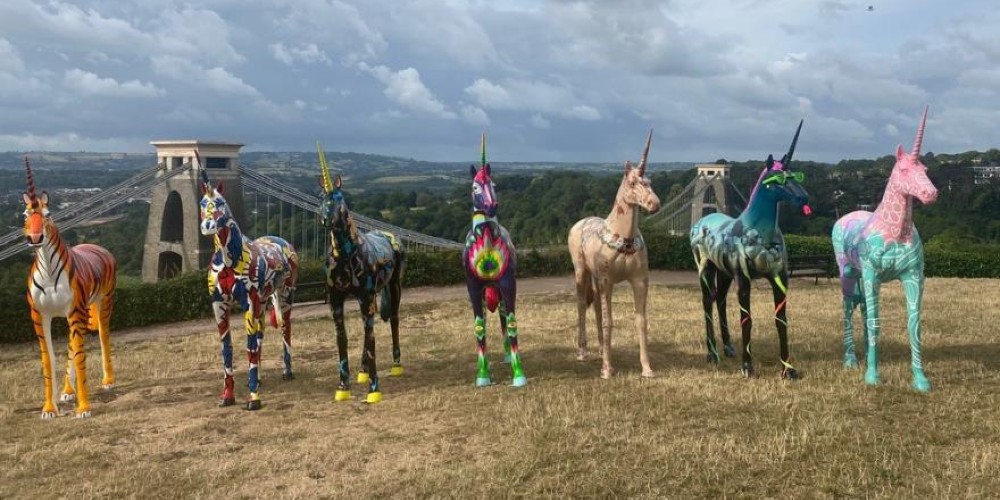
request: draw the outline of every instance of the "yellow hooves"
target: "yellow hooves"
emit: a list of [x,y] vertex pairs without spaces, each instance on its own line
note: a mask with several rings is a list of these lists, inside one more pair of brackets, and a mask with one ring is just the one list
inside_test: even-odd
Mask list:
[[389,372],[389,376],[399,376],[403,375],[404,371],[402,366],[400,365],[394,365],[390,368]]
[[382,400],[382,396],[381,392],[372,392],[366,395],[366,403],[373,404],[380,402]]
[[367,372],[359,372],[357,378],[357,383],[362,384],[368,383],[370,382],[370,378]]
[[350,390],[336,390],[334,401],[338,402],[345,401],[349,400],[351,396]]

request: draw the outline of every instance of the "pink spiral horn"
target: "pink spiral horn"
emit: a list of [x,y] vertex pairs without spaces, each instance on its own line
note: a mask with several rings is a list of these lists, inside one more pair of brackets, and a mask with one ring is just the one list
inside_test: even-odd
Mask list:
[[915,141],[912,152],[912,155],[919,156],[921,149],[926,121],[929,106],[925,106],[925,109],[922,118],[921,122],[918,128]]
[[25,155],[24,160],[26,172],[27,186],[27,192],[28,196],[32,199],[36,199],[36,191],[32,172],[30,167],[29,160],[27,155]]

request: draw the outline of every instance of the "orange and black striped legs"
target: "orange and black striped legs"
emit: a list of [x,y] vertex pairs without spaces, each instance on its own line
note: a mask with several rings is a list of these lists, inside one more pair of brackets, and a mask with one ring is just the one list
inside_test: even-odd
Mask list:
[[106,390],[110,390],[114,388],[116,380],[111,358],[110,330],[109,330],[113,298],[111,297],[105,297],[100,302],[91,307],[91,314],[97,317],[99,338],[101,346],[103,376],[102,381],[102,387]]
[[90,417],[90,408],[86,385],[86,356],[84,348],[84,334],[87,324],[86,314],[81,307],[75,307],[68,316],[69,328],[69,356],[73,363],[75,378],[76,399],[77,403],[76,410],[77,417]]
[[57,414],[55,403],[54,405],[55,395],[53,380],[53,370],[55,362],[51,339],[51,318],[44,316],[35,309],[31,309],[30,312],[36,336],[39,341],[45,394],[44,397],[44,403],[41,412],[41,418],[46,419],[54,418]]

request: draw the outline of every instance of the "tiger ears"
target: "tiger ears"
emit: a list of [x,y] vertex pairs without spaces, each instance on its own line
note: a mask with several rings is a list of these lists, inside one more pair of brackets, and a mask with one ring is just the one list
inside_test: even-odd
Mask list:
[[32,206],[36,200],[40,205],[47,205],[48,201],[48,195],[46,191],[43,191],[40,196],[34,199],[27,193],[23,193],[23,200],[26,206]]
[[342,178],[340,174],[338,174],[335,179],[333,184],[336,189],[340,190],[343,186],[343,182]]
[[33,200],[29,194],[25,192],[24,194],[23,192],[23,200],[26,206],[31,206]]
[[40,203],[44,205],[47,205],[49,200],[48,196],[47,191],[43,191],[40,196],[39,199]]

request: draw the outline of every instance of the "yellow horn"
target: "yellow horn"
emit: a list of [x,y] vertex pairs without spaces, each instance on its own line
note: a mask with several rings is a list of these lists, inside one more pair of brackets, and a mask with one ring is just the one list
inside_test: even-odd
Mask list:
[[330,175],[328,165],[325,158],[325,155],[320,145],[319,141],[317,141],[316,146],[323,179],[323,187],[326,192],[329,193],[333,191],[333,186]]

